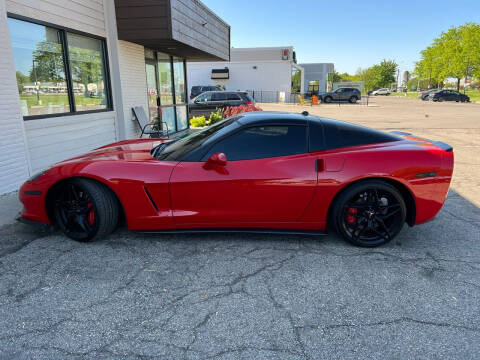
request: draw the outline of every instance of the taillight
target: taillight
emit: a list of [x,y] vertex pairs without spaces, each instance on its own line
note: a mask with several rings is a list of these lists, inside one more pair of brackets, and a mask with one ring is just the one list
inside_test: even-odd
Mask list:
[[251,101],[247,101],[246,100],[245,105],[253,105],[253,102]]

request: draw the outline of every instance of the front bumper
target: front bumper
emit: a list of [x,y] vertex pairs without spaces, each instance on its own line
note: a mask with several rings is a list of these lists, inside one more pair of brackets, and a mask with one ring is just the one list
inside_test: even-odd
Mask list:
[[48,232],[50,233],[54,231],[54,227],[53,226],[43,222],[39,221],[32,220],[25,218],[21,215],[21,212],[19,212],[17,217],[16,218],[17,221],[27,225],[32,226],[44,232]]

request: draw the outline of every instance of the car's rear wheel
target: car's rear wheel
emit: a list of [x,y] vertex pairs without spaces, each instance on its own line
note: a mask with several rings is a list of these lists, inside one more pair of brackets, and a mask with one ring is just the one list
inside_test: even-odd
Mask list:
[[405,202],[400,193],[396,188],[387,183],[381,181],[374,180],[357,183],[351,186],[341,193],[334,205],[332,215],[332,221],[337,232],[348,241],[358,246],[367,247],[373,247],[382,245],[390,241],[399,233],[405,222],[406,216],[406,207]]
[[355,96],[351,96],[349,100],[349,102],[355,104],[358,100],[359,99]]
[[329,96],[328,96],[324,98],[324,102],[327,103],[331,103],[332,102],[332,98]]
[[98,240],[111,233],[117,226],[119,214],[119,208],[117,200],[112,191],[102,184],[93,180],[77,178],[68,181],[55,192],[54,213],[55,219],[59,227],[65,235],[77,241],[88,242]]

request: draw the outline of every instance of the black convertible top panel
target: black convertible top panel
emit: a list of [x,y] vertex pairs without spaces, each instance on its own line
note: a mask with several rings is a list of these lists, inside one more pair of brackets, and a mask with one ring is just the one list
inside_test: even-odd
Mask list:
[[[402,140],[402,138],[393,134],[384,132],[354,124],[335,120],[322,118],[317,120],[311,120],[310,133],[310,151],[326,150],[344,147],[380,143],[390,142]],[[320,134],[320,128],[316,122],[320,123],[323,128],[323,142],[319,140]]]

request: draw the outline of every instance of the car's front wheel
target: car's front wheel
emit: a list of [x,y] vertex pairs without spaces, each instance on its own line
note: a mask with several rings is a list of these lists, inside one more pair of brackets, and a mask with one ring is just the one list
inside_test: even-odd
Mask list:
[[54,211],[54,215],[56,222],[65,235],[77,241],[88,242],[98,240],[111,233],[117,226],[119,214],[119,206],[116,197],[108,187],[98,182],[89,179],[78,178],[69,180],[65,183],[55,192]]
[[348,188],[340,194],[334,205],[331,219],[337,232],[348,241],[358,246],[367,247],[373,247],[382,245],[390,241],[399,233],[405,222],[406,216],[406,206],[403,198],[399,191],[391,185],[382,181],[373,180],[369,181],[365,181],[355,184]]
[[324,98],[324,102],[327,103],[331,103],[332,102],[332,98],[329,96],[328,96]]

